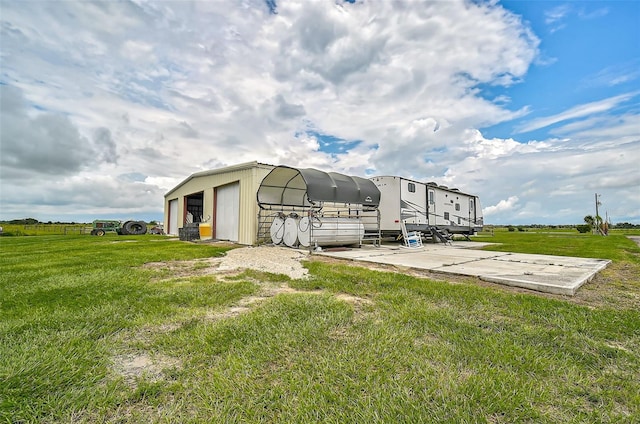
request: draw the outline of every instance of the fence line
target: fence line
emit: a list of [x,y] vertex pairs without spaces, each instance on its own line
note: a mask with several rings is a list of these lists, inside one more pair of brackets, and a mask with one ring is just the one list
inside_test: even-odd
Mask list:
[[92,227],[85,225],[74,225],[52,224],[28,224],[22,226],[25,233],[28,232],[55,234],[69,235],[76,234],[90,234]]

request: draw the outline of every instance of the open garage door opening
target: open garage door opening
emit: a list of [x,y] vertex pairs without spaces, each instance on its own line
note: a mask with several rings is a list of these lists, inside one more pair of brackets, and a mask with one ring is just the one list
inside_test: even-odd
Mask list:
[[185,211],[184,224],[203,222],[204,218],[203,216],[204,210],[204,196],[203,192],[199,192],[185,196]]

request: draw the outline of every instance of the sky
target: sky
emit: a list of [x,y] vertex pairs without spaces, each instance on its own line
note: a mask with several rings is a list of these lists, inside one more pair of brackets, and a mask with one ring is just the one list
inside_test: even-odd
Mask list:
[[595,215],[595,196],[599,194],[600,214],[614,223],[640,223],[640,1],[497,1],[343,0],[119,1],[0,1],[0,221],[30,217],[42,221],[89,222],[96,218],[162,220],[164,194],[195,172],[252,161],[337,172],[365,177],[392,175],[438,183],[480,196],[486,224],[580,224],[586,215]]

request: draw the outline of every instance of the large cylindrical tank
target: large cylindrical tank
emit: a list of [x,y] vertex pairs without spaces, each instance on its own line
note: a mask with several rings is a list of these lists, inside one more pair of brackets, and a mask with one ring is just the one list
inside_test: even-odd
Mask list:
[[280,244],[283,239],[285,229],[284,227],[285,219],[279,216],[276,216],[273,221],[270,228],[270,233],[273,244]]
[[298,239],[300,244],[305,247],[314,246],[334,246],[360,244],[365,232],[363,223],[360,219],[352,218],[328,217],[314,217],[310,220],[307,216],[299,220],[297,228]]
[[287,246],[292,247],[296,247],[298,240],[298,218],[290,216],[285,219],[284,224],[284,230],[282,240]]

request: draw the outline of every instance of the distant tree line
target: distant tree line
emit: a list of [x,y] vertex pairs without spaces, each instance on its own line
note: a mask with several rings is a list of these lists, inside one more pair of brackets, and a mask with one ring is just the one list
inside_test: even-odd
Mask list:
[[633,224],[626,222],[622,223],[620,223],[612,225],[611,228],[620,229],[638,229],[640,228],[640,224]]
[[[566,224],[556,225],[540,224],[518,225],[512,225],[508,224],[502,225],[493,225],[489,224],[485,225],[485,229],[490,228],[505,228],[512,233],[516,231],[523,232],[529,229],[576,229],[580,232],[584,233],[589,232],[597,228],[602,228],[605,223],[601,220],[597,220],[595,217],[587,216],[584,224]],[[635,224],[624,222],[625,223],[611,224],[607,224],[607,229],[640,229],[640,224]]]
[[6,221],[0,221],[0,223],[4,224],[19,225],[34,225],[41,224],[64,225],[74,225],[81,224],[83,223],[69,222],[62,222],[58,221],[54,222],[50,221],[46,222],[40,222],[39,220],[32,218],[26,218],[22,219],[18,219]]

